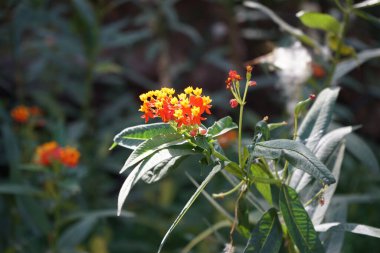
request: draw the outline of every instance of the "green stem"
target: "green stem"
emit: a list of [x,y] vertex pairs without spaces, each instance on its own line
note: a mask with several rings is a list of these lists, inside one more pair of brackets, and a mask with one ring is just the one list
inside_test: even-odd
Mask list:
[[325,187],[321,187],[323,188],[312,198],[304,204],[304,208],[305,207],[311,204],[315,199],[319,198],[319,196],[325,192],[326,188]]
[[340,5],[339,1],[336,1],[338,7],[342,10],[343,14],[343,21],[339,31],[338,38],[338,43],[335,55],[332,61],[332,65],[330,73],[326,83],[325,82],[325,86],[330,86],[332,85],[333,77],[337,67],[337,65],[341,57],[341,53],[340,52],[343,45],[343,38],[344,38],[349,20],[350,13],[351,11],[351,7],[347,9]]
[[182,253],[186,253],[190,252],[192,248],[202,241],[204,240],[213,233],[218,230],[225,227],[229,227],[231,224],[231,222],[227,220],[223,220],[213,225],[207,229],[205,230],[189,242],[181,252]]
[[282,181],[277,179],[267,178],[258,177],[254,177],[252,181],[253,183],[257,183],[272,184],[279,185],[279,187],[282,183]]
[[246,82],[243,96],[242,100],[240,104],[239,118],[238,131],[238,149],[239,165],[241,169],[243,167],[243,163],[242,144],[242,124],[243,116],[244,106],[246,102],[246,97],[249,85],[248,84],[249,80],[247,78]]
[[224,197],[229,195],[235,192],[241,188],[241,187],[245,182],[245,180],[243,180],[233,188],[230,190],[226,192],[216,194],[212,194],[213,198],[224,198]]

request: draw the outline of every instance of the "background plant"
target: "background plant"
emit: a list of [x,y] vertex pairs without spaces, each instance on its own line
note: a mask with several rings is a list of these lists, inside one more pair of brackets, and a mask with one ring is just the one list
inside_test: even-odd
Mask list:
[[[243,63],[277,49],[287,48],[291,38],[284,27],[279,27],[263,9],[258,10],[242,7],[241,3],[225,1],[183,1],[176,1],[40,1],[4,1],[0,3],[0,56],[1,136],[1,185],[12,183],[32,185],[41,190],[22,170],[22,182],[14,182],[10,174],[17,174],[17,168],[30,166],[35,149],[39,144],[52,140],[77,147],[81,153],[81,164],[75,172],[80,174],[78,182],[82,191],[73,195],[77,207],[71,214],[81,214],[87,211],[115,209],[115,197],[122,183],[117,171],[122,165],[126,150],[118,148],[111,153],[106,150],[114,134],[127,126],[141,124],[137,110],[139,102],[137,95],[147,90],[159,89],[163,81],[179,91],[192,84],[203,87],[205,93],[213,98],[214,115],[210,115],[205,125],[228,114],[238,119],[237,111],[225,105],[231,98],[221,86],[229,69],[235,68],[242,73]],[[175,170],[160,183],[144,187],[139,184],[129,198],[128,210],[139,213],[138,218],[122,220],[106,219],[81,223],[81,218],[63,227],[63,232],[76,224],[80,231],[89,231],[72,243],[94,252],[93,245],[102,244],[101,250],[111,252],[129,249],[133,252],[153,252],[167,229],[194,189],[192,184],[183,174],[183,170]],[[355,49],[358,55],[363,52],[363,58],[357,61],[351,56],[340,56],[348,70],[362,62],[361,66],[342,76],[336,83],[342,88],[336,105],[333,128],[338,123],[342,125],[363,125],[355,133],[362,137],[376,151],[379,138],[377,127],[378,90],[376,82],[378,59],[366,60],[377,52],[363,50],[378,48],[377,19],[378,7],[359,3],[353,12],[370,17],[371,21],[359,18],[351,12],[343,42]],[[347,216],[348,221],[380,226],[377,213],[376,157],[351,133],[347,138],[346,153],[337,192],[348,201]],[[271,122],[280,122],[288,119],[284,109],[289,100],[279,94],[275,85],[279,72],[265,72],[270,63],[264,63],[255,69],[255,79],[260,85],[247,95],[252,103],[247,104],[243,130],[248,130],[265,115],[269,115]],[[1,250],[24,251],[16,246],[31,234],[36,235],[41,220],[20,218],[20,208],[15,201],[16,195],[4,189],[1,196],[2,227],[6,236],[1,236],[0,243]],[[308,29],[300,23],[295,15],[299,11],[317,7],[323,13],[331,13],[340,23],[343,19],[335,2],[297,1],[260,1],[270,10],[287,23],[301,30],[321,45],[325,45],[325,32]],[[203,197],[175,230],[165,249],[169,252],[179,249],[219,217]],[[34,134],[30,136],[30,128],[23,128],[11,121],[10,111],[20,103],[30,107],[36,105],[42,109],[45,127],[34,126]],[[321,68],[313,68],[313,77],[300,86],[302,93],[296,101],[322,89],[326,73],[330,73],[330,62],[312,53],[312,58]],[[377,248],[377,240],[346,233],[343,252],[371,251]],[[229,240],[212,234],[192,251],[218,251]],[[229,157],[236,155],[236,133],[232,131],[217,138]],[[208,192],[219,192],[220,187],[230,188],[223,178],[217,176],[207,187]],[[23,247],[39,252],[40,235]],[[287,138],[290,131],[284,126],[271,134]],[[202,172],[188,171],[198,181],[203,179]],[[187,159],[184,166],[190,168],[199,165]],[[222,201],[228,207],[233,206],[232,199]],[[249,142],[250,137],[243,134],[243,143]],[[17,227],[17,233],[11,232],[10,225]],[[41,181],[39,172],[32,177]],[[163,50],[162,43],[171,50]],[[94,229],[83,229],[89,224]],[[340,2],[345,8],[351,6]]]

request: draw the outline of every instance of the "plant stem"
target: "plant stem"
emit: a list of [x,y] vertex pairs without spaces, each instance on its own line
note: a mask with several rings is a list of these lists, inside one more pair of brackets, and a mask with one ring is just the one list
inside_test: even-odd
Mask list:
[[326,188],[325,187],[321,187],[323,188],[312,198],[304,204],[304,208],[305,207],[311,204],[315,199],[319,198],[319,196],[325,192]]
[[241,188],[241,187],[245,182],[245,180],[243,180],[233,188],[230,190],[226,192],[216,194],[212,194],[213,198],[224,198],[224,197],[229,195],[235,192]]
[[340,59],[341,55],[340,51],[341,51],[343,44],[343,39],[345,35],[350,14],[351,10],[351,7],[347,8],[343,8],[343,6],[338,2],[340,1],[335,1],[336,3],[343,13],[343,21],[339,31],[338,38],[338,43],[336,51],[332,61],[332,65],[330,73],[328,78],[325,84],[325,86],[330,86],[332,85],[333,77],[337,67],[337,65]]
[[240,104],[239,118],[238,131],[238,149],[239,165],[242,170],[243,168],[241,167],[243,167],[242,163],[243,163],[242,144],[242,124],[243,116],[244,106],[246,102],[246,97],[249,85],[248,86],[248,82],[251,81],[247,79],[246,82],[243,97]]

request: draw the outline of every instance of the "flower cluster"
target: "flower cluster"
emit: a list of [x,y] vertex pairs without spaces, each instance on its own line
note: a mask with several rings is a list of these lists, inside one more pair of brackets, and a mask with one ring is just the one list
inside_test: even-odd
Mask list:
[[34,116],[38,116],[41,115],[41,109],[35,106],[31,107],[29,107],[22,105],[18,105],[20,106],[17,106],[11,110],[11,116],[13,119],[15,121],[19,123],[27,123],[30,118]]
[[257,85],[255,81],[251,79],[253,67],[247,64],[246,69],[246,82],[243,96],[241,96],[240,89],[240,82],[243,78],[234,70],[230,70],[229,73],[228,77],[225,82],[226,84],[226,88],[230,90],[234,97],[234,98],[230,100],[230,104],[231,108],[235,108],[239,105],[243,105],[245,102],[245,97],[247,92],[247,88],[252,86],[256,86]]
[[139,111],[143,112],[142,118],[145,118],[146,123],[152,118],[161,118],[163,122],[175,122],[177,127],[186,126],[199,126],[203,120],[207,118],[202,117],[202,113],[211,114],[210,110],[212,101],[209,96],[202,96],[202,89],[189,86],[180,95],[175,95],[175,90],[171,88],[163,88],[159,90],[151,91],[140,95],[140,99],[143,103]]
[[59,163],[64,165],[68,167],[73,167],[77,166],[79,159],[80,155],[79,151],[75,148],[69,146],[63,147],[59,146],[56,141],[52,141],[43,144],[38,147],[36,151],[36,162],[41,165],[45,166],[49,166],[55,163]]

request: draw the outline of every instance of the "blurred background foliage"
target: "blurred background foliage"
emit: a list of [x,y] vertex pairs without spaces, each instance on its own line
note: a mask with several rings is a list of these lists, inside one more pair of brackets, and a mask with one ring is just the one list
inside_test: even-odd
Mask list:
[[[128,200],[122,217],[116,217],[116,197],[124,178],[117,173],[127,155],[124,149],[108,150],[114,135],[125,127],[144,123],[138,112],[139,105],[138,94],[166,85],[181,90],[189,85],[200,86],[213,100],[213,115],[209,117],[208,122],[229,114],[237,118],[236,112],[228,107],[229,96],[224,83],[229,69],[242,71],[246,62],[257,63],[260,56],[267,55],[277,48],[291,45],[295,41],[293,37],[281,29],[262,11],[244,8],[241,1],[219,0],[192,1],[188,0],[70,0],[2,0],[0,4],[0,111],[1,116],[0,177],[0,252],[20,252],[155,252],[166,230],[195,188],[183,171],[187,171],[199,181],[204,175],[202,166],[196,161],[189,160],[159,184],[139,185]],[[348,207],[347,220],[380,227],[379,208],[379,174],[376,167],[380,149],[380,87],[378,81],[380,59],[373,58],[340,79],[338,85],[342,88],[336,112],[336,124],[362,126],[350,140],[352,154],[345,157],[338,193],[343,197],[363,193]],[[254,68],[254,78],[258,84],[249,94],[246,130],[252,130],[255,122],[267,114],[272,122],[288,120],[287,104],[291,103],[286,91],[294,89],[293,83],[279,82],[279,77],[264,63]],[[195,236],[218,220],[218,214],[206,199],[200,198],[176,230],[166,246],[165,252],[178,252]],[[342,18],[334,1],[300,1],[266,0],[259,1],[291,25],[299,28],[323,45],[327,43],[323,33],[304,27],[295,14],[301,10],[316,10]],[[376,6],[351,17],[344,42],[358,51],[380,47],[380,7]],[[51,140],[76,147],[81,153],[80,163],[75,169],[61,168],[60,177],[33,162],[35,149],[38,145]],[[314,66],[312,76],[299,88],[298,99],[307,97],[309,93],[317,93],[325,87],[327,74],[331,65],[319,55],[312,53]],[[376,252],[380,249],[378,239],[356,235],[348,235],[342,252]],[[37,121],[24,124],[12,121],[10,110],[19,105],[38,106],[43,114]],[[227,233],[214,233],[196,247],[192,252],[220,252],[228,238]],[[208,186],[207,192],[219,192],[230,188],[222,178]],[[49,194],[47,185],[52,179],[62,197],[59,201]],[[226,149],[234,149],[236,136],[232,134],[220,140]],[[278,131],[278,136],[289,137],[289,131]],[[226,198],[223,202],[232,209],[233,201]],[[363,139],[378,157],[367,151]],[[59,210],[60,216],[58,221],[54,210]]]

